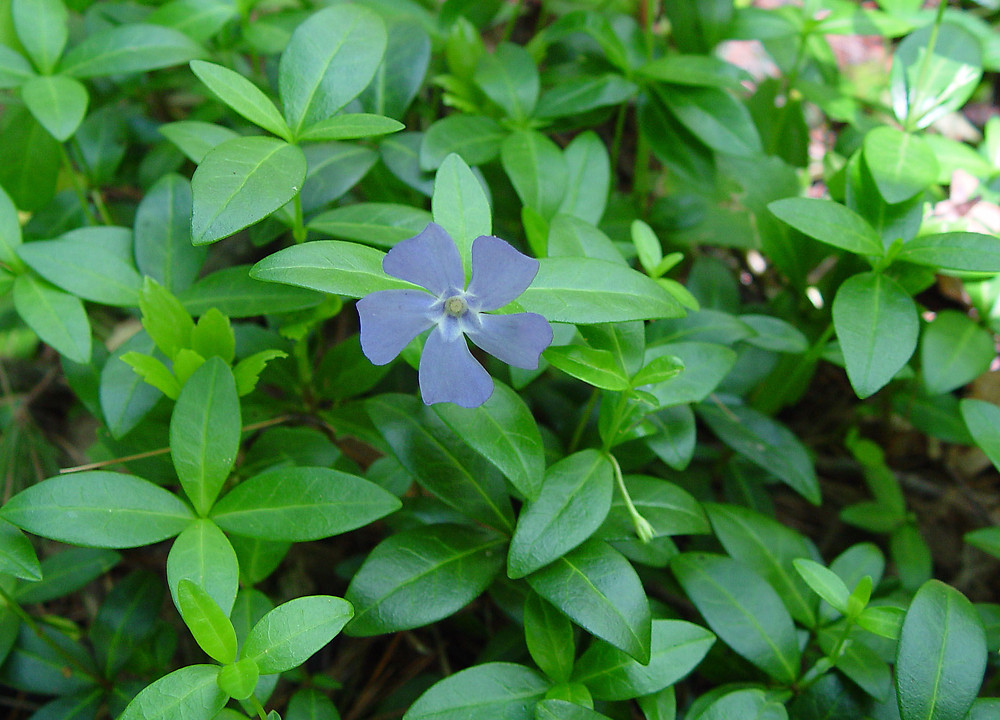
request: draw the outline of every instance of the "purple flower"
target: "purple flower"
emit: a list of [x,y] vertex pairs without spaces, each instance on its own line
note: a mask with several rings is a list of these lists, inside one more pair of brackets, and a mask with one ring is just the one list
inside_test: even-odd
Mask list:
[[383,269],[389,275],[417,285],[427,290],[388,290],[371,293],[357,302],[362,351],[374,365],[388,364],[418,335],[431,327],[419,364],[419,383],[424,403],[452,402],[464,407],[477,407],[487,401],[494,390],[493,379],[473,357],[464,338],[468,336],[475,345],[509,365],[530,369],[537,369],[540,353],[552,342],[552,330],[543,316],[534,313],[486,314],[509,303],[527,289],[538,271],[538,261],[523,255],[502,239],[492,236],[478,236],[471,248],[471,279],[467,288],[461,258],[453,240],[441,226],[431,222],[422,232],[393,246],[382,261]]

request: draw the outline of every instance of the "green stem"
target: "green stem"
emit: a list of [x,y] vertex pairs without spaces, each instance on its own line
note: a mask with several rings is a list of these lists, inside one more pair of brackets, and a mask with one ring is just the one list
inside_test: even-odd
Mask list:
[[649,522],[636,509],[628,491],[625,485],[623,475],[619,463],[613,454],[606,452],[607,456],[611,462],[613,467],[616,483],[625,503],[628,512],[632,520],[637,535],[642,542],[647,543],[651,541],[655,536],[655,532]]
[[267,720],[267,715],[264,709],[262,704],[255,694],[251,694],[248,701],[254,709],[257,714],[261,720]]
[[515,27],[521,11],[523,0],[516,0],[512,9],[511,10],[511,16],[505,26],[501,40],[503,43],[509,40]]
[[568,448],[569,453],[575,452],[578,447],[599,395],[599,390],[594,388],[583,410],[579,421],[575,429]]
[[769,155],[775,154],[779,142],[783,142],[785,132],[791,112],[791,93],[796,83],[805,59],[805,49],[809,33],[808,26],[800,33],[796,56],[791,71],[783,80],[783,94],[786,101],[780,112],[777,129],[769,139],[767,151]]
[[80,182],[77,172],[72,163],[64,145],[61,143],[58,145],[62,164],[64,169],[69,177],[75,193],[86,217],[89,225],[97,225],[97,219],[90,206],[84,186]]
[[920,120],[920,116],[914,117],[914,110],[919,107],[920,103],[923,99],[923,89],[930,62],[937,40],[943,17],[943,13],[947,4],[947,0],[942,0],[939,4],[936,16],[918,77],[912,102],[908,103],[907,114],[903,124],[905,131],[910,132],[916,129],[915,124]]
[[648,139],[644,133],[639,132],[637,136],[637,143],[633,177],[633,199],[639,210],[639,216],[645,219],[648,207],[647,199],[649,195],[649,180],[650,174],[649,170],[651,155]]
[[90,196],[97,210],[103,224],[108,226],[115,225],[101,194],[96,188],[90,191]]
[[303,212],[300,192],[295,195],[293,202],[294,215],[293,222],[293,238],[296,243],[300,244],[305,241],[307,232],[303,220]]

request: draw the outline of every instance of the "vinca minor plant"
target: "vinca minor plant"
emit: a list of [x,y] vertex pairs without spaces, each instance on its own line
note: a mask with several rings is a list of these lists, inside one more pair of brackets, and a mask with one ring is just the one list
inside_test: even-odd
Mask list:
[[0,0],[0,663],[0,702],[7,717],[37,720],[365,720],[990,720],[1000,717],[1000,531],[996,519],[1000,418],[995,379],[1000,318],[1000,7],[987,0],[954,1],[504,0]]

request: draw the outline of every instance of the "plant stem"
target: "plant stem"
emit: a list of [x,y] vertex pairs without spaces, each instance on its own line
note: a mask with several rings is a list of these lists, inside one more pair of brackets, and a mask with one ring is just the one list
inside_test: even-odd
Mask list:
[[579,421],[575,429],[568,447],[569,454],[575,452],[580,442],[599,395],[599,390],[594,388],[584,407]]
[[254,709],[257,714],[261,720],[267,720],[267,715],[264,709],[262,704],[255,694],[251,694],[248,701]]
[[72,163],[64,145],[58,144],[62,165],[69,178],[89,225],[98,225],[97,219],[90,206],[84,186],[80,182],[77,172]]
[[624,483],[623,475],[619,463],[613,454],[606,452],[606,454],[613,466],[616,483],[625,503],[628,512],[633,522],[637,535],[642,542],[647,543],[655,537],[655,533],[650,523],[637,510]]

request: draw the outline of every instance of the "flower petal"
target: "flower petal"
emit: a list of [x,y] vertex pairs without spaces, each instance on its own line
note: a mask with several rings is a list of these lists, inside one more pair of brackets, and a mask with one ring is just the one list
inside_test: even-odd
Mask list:
[[516,298],[528,288],[538,271],[539,265],[538,261],[523,254],[502,239],[492,236],[478,236],[473,243],[471,253],[471,264],[472,272],[468,292],[478,301],[478,310],[494,310],[502,307]]
[[424,346],[419,365],[419,384],[424,403],[429,405],[440,402],[452,402],[466,408],[478,407],[488,400],[494,389],[493,380],[483,367],[473,358],[464,337],[460,335],[453,341],[448,341],[438,329],[430,333]]
[[384,258],[382,264],[384,271],[391,276],[416,284],[439,296],[449,292],[462,290],[465,285],[465,276],[461,258],[453,240],[442,227],[434,223],[430,223],[419,234],[398,243],[390,249]]
[[429,310],[437,299],[427,293],[417,290],[386,290],[372,293],[359,300],[357,306],[361,326],[360,339],[362,349],[366,357],[375,365],[384,365],[394,359],[415,337],[436,323]]
[[552,343],[553,333],[547,320],[541,315],[534,313],[519,313],[507,315],[491,315],[483,314],[479,316],[480,324],[479,329],[467,331],[469,338],[480,348],[509,365],[527,369],[537,369],[540,354]]

